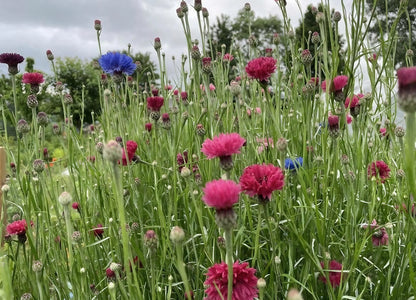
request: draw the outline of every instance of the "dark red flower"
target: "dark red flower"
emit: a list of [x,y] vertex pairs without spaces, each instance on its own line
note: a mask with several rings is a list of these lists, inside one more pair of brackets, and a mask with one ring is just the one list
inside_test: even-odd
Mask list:
[[102,224],[98,224],[93,230],[94,235],[99,238],[102,238],[104,232]]
[[9,69],[9,73],[13,75],[17,74],[18,72],[17,66],[18,64],[23,62],[24,61],[24,57],[16,53],[4,53],[0,54],[0,63],[4,63],[8,65]]
[[370,180],[373,176],[379,178],[380,182],[384,183],[386,179],[388,179],[390,175],[390,169],[387,164],[383,161],[375,161],[377,162],[373,162],[368,166],[367,171],[368,177]]
[[77,202],[73,202],[72,205],[72,207],[74,210],[78,210],[79,208],[79,203]]
[[27,223],[25,219],[21,220],[19,220],[15,221],[7,226],[6,230],[8,234],[13,235],[18,235],[18,236],[27,234],[26,233],[27,225]]
[[[334,288],[340,285],[343,276],[342,271],[342,264],[334,260],[329,261],[328,269],[330,270],[326,270],[324,262],[321,262],[321,267],[326,271],[324,272],[329,272],[328,276],[330,283],[332,286]],[[322,282],[327,283],[327,278],[324,276],[320,276],[319,278]]]
[[147,123],[145,124],[145,128],[149,133],[151,131],[152,127],[152,123]]
[[114,271],[113,271],[109,268],[107,268],[106,271],[106,275],[107,279],[111,280],[115,280],[116,279],[116,275]]
[[159,96],[156,96],[152,97],[148,97],[147,100],[147,108],[152,111],[160,111],[160,110],[164,103],[164,98]]
[[276,68],[276,63],[277,63],[276,59],[275,59],[271,57],[260,57],[250,61],[245,68],[245,70],[249,77],[252,78],[256,79],[262,82],[267,81],[268,81],[272,74],[275,72]]
[[[233,285],[232,300],[246,300],[253,299],[258,296],[257,283],[257,279],[255,275],[256,269],[248,267],[248,263],[246,262],[240,264],[237,260],[233,265]],[[203,283],[208,287],[205,291],[208,300],[214,300],[227,299],[228,287],[228,265],[223,261],[222,263],[214,265],[208,269],[206,281]]]
[[136,142],[131,140],[130,140],[126,142],[127,157],[126,154],[126,152],[124,148],[121,150],[123,150],[122,159],[122,165],[126,166],[129,163],[127,162],[132,162],[133,159],[138,146]]
[[282,170],[278,167],[271,164],[264,164],[262,165],[252,165],[245,168],[241,177],[240,178],[240,182],[241,190],[250,196],[258,196],[261,201],[271,200],[271,195],[273,191],[282,189],[284,185],[284,176]]

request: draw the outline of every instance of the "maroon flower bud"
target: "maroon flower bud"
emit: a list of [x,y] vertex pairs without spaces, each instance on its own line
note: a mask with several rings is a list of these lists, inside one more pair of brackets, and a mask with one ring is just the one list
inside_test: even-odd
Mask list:
[[94,23],[94,29],[98,31],[100,31],[102,28],[101,21],[99,20],[95,20]]

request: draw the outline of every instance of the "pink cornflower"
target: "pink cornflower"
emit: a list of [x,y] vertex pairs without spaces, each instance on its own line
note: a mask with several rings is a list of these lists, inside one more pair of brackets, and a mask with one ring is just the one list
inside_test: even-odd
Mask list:
[[214,84],[210,83],[209,86],[210,91],[215,91],[216,88]]
[[44,79],[43,74],[36,72],[32,73],[24,73],[22,77],[22,83],[34,85],[38,85],[44,82]]
[[206,155],[208,159],[219,157],[219,158],[229,156],[233,154],[239,154],[241,147],[246,143],[245,139],[241,137],[238,133],[232,133],[226,134],[222,133],[212,139],[206,139],[202,145],[201,151]]
[[159,112],[164,103],[164,98],[159,96],[154,96],[152,97],[148,97],[147,100],[147,108],[152,111]]
[[7,226],[6,230],[9,235],[15,235],[22,236],[26,234],[27,224],[26,220],[22,219],[24,220],[19,220],[15,221]]
[[[344,75],[341,75],[337,76],[330,82],[329,91],[330,92],[339,92],[347,85],[348,81],[348,76]],[[326,80],[322,82],[321,87],[324,90],[322,91],[326,91],[327,85],[327,80]]]
[[379,133],[380,131],[380,135],[383,137],[386,137],[387,135],[387,129],[385,128],[380,128]]
[[276,69],[276,66],[277,60],[271,57],[260,57],[250,61],[245,68],[245,70],[249,77],[252,78],[259,80],[261,82],[267,82]]
[[260,138],[256,138],[256,140],[259,144],[260,142],[260,146],[258,146],[257,150],[258,154],[260,154],[266,149],[270,148],[274,148],[274,142],[272,138],[266,138],[262,139]]
[[230,53],[226,53],[225,55],[224,53],[223,59],[224,61],[228,61],[231,62],[234,58]]
[[216,158],[216,157],[220,158],[220,164],[223,169],[227,171],[232,169],[233,165],[232,159],[231,155],[240,153],[241,147],[245,144],[246,140],[237,133],[232,133],[228,134],[220,134],[219,136],[215,136],[212,140],[207,138],[202,145],[201,151],[206,155],[208,159]]
[[[248,263],[246,262],[240,264],[237,260],[233,265],[233,285],[232,300],[248,300],[256,298],[258,296],[257,283],[257,278],[255,275],[256,269],[248,267]],[[208,300],[214,300],[227,299],[228,287],[228,265],[223,261],[222,263],[214,265],[208,269],[206,281],[203,283],[208,287],[205,291]]]
[[[329,270],[325,270],[325,272],[329,271],[329,275],[328,275],[330,283],[332,286],[334,288],[340,285],[343,276],[342,271],[342,264],[332,259],[329,263],[329,267],[328,265]],[[327,278],[324,276],[320,276],[319,278],[322,282],[327,283]],[[324,270],[325,266],[324,262],[321,262],[321,266]]]
[[367,171],[368,177],[370,180],[373,176],[379,178],[380,183],[384,183],[386,179],[388,179],[390,175],[390,169],[387,164],[383,161],[375,161],[377,162],[373,162],[368,166]]
[[203,189],[204,194],[202,199],[207,206],[214,208],[217,210],[224,210],[231,209],[234,204],[238,202],[240,190],[240,186],[231,180],[224,180],[220,179],[208,182]]
[[344,105],[346,109],[348,108],[352,109],[360,105],[360,99],[364,97],[364,95],[362,94],[357,94],[356,96],[355,94],[351,100],[348,96],[346,99]]
[[257,196],[261,203],[265,203],[271,199],[271,195],[273,191],[282,189],[284,185],[284,176],[282,170],[278,167],[271,164],[263,164],[261,165],[252,165],[245,168],[241,177],[240,178],[240,182],[241,190],[247,194],[252,197]]

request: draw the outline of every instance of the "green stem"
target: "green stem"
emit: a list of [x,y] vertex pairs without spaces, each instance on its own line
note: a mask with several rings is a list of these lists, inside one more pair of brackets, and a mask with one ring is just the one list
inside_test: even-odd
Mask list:
[[182,243],[180,243],[176,245],[177,262],[177,266],[178,272],[179,272],[185,287],[185,290],[186,294],[185,299],[190,299],[190,288],[189,283],[185,269],[183,259],[183,247]]
[[15,125],[16,125],[18,120],[17,111],[17,105],[16,88],[16,80],[15,75],[11,75],[12,87],[13,94],[14,106],[14,113]]
[[64,209],[64,213],[66,228],[67,232],[68,252],[68,259],[69,269],[72,270],[73,262],[72,243],[72,235],[73,231],[72,224],[70,218],[70,214],[69,207],[70,206],[66,205],[62,208]]
[[122,187],[120,173],[117,163],[113,163],[113,168],[116,187],[115,188],[116,201],[117,203],[119,216],[119,220],[121,228],[122,240],[123,255],[124,259],[124,265],[126,269],[128,284],[129,288],[132,284],[132,280],[131,275],[127,267],[129,265],[130,257],[129,244],[127,232],[126,227],[126,219],[125,214],[124,203],[122,193]]
[[41,282],[41,277],[40,279],[41,274],[40,273],[42,272],[37,272],[36,275],[36,281],[39,293],[39,299],[41,300],[45,299],[43,294],[43,290]]
[[406,171],[408,179],[408,182],[411,193],[414,198],[416,195],[415,177],[414,168],[415,144],[416,135],[415,128],[416,124],[415,113],[406,113],[406,124],[405,147],[405,151]]
[[233,254],[232,256],[233,250],[232,234],[232,230],[230,227],[229,229],[225,229],[225,233],[226,251],[226,261],[228,269],[228,285],[227,300],[232,300],[233,282]]
[[39,145],[38,129],[37,123],[36,108],[32,108],[32,122],[34,137],[34,148],[35,156],[39,154],[38,152],[39,148],[39,147],[38,143]]
[[252,263],[254,267],[255,265],[258,257],[259,249],[259,240],[261,224],[261,217],[259,213],[258,217],[258,221],[255,235],[254,254],[253,258],[253,262]]

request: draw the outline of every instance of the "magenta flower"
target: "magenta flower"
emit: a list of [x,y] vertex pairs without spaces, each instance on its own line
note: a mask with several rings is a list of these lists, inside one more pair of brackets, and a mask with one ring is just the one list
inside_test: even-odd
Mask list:
[[251,197],[258,196],[260,202],[266,202],[271,199],[271,195],[273,191],[282,189],[284,185],[284,176],[282,170],[278,167],[271,164],[264,164],[262,165],[252,165],[245,168],[241,177],[240,178],[240,182],[241,190],[243,191]]
[[[248,267],[248,263],[246,262],[240,264],[237,260],[233,265],[233,285],[232,300],[251,300],[257,297],[258,293],[257,286],[257,278],[255,275],[256,269]],[[204,291],[207,295],[206,299],[213,300],[227,299],[228,288],[227,290],[228,282],[228,276],[227,278],[228,267],[226,263],[222,261],[222,263],[214,265],[208,269],[206,281],[204,283],[208,288]]]
[[250,61],[245,68],[245,70],[249,77],[252,78],[259,80],[261,82],[267,82],[276,69],[276,66],[277,60],[271,57],[260,57]]
[[406,112],[416,112],[416,67],[404,67],[397,70],[398,84],[398,95],[399,93],[398,103],[402,110]]
[[[348,76],[344,75],[341,75],[337,76],[330,82],[329,91],[330,92],[339,92],[347,85],[348,81]],[[322,91],[326,91],[327,86],[327,82],[326,80],[322,82],[321,87],[324,90]]]
[[364,95],[362,94],[357,94],[356,96],[355,94],[351,100],[348,96],[346,99],[344,105],[346,109],[348,108],[352,109],[360,105],[360,99],[364,97]]
[[9,235],[18,235],[18,236],[26,234],[27,224],[26,220],[22,219],[24,220],[19,220],[15,221],[7,226],[6,230]]
[[220,158],[220,167],[227,171],[232,170],[233,164],[231,155],[240,153],[240,148],[246,143],[245,139],[241,137],[238,133],[232,133],[228,134],[221,134],[215,137],[211,140],[207,138],[202,145],[201,151],[206,155],[209,160],[216,157]]
[[387,164],[383,161],[375,161],[370,164],[367,169],[368,178],[370,179],[373,177],[377,177],[381,183],[384,183],[386,179],[390,178],[390,169]]
[[207,206],[214,208],[217,210],[224,210],[231,209],[234,204],[238,202],[240,192],[240,188],[238,184],[231,180],[214,180],[207,183],[203,190],[204,194],[202,199]]

